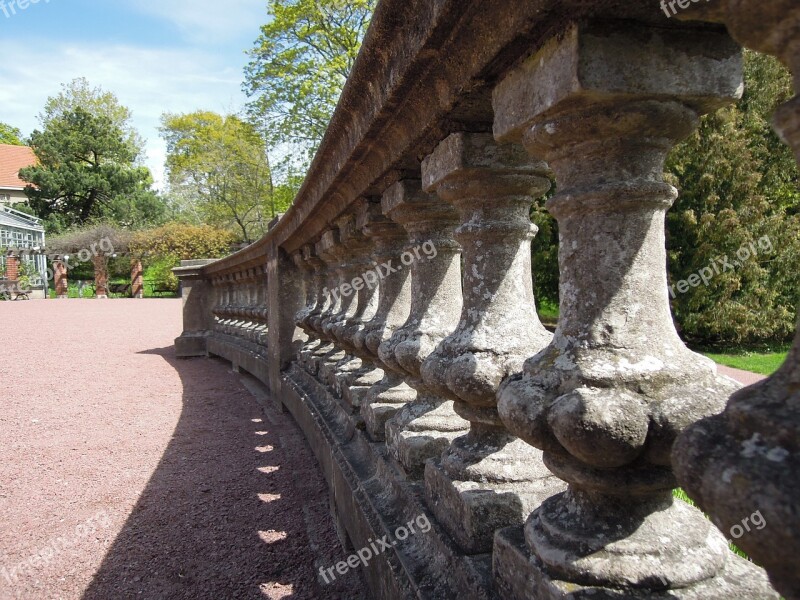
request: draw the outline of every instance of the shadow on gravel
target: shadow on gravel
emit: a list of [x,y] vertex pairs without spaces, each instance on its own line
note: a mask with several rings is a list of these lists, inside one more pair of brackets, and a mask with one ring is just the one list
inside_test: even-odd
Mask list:
[[328,492],[317,465],[301,434],[290,418],[267,407],[264,412],[224,361],[203,359],[177,360],[172,347],[145,352],[163,357],[179,373],[183,386],[183,410],[170,443],[133,510],[83,596],[83,600],[153,599],[347,599],[364,597],[360,577],[355,573],[324,587],[317,579],[317,570],[343,558],[328,512]]

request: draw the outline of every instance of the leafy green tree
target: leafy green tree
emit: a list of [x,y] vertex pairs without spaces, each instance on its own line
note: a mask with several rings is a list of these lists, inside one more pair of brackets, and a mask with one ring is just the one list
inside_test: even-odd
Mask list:
[[19,146],[24,145],[21,140],[22,134],[19,129],[0,121],[0,144],[14,145]]
[[132,114],[129,108],[121,104],[115,94],[105,91],[100,87],[92,87],[87,79],[81,77],[61,85],[61,92],[47,99],[43,110],[38,117],[42,128],[46,129],[49,123],[62,118],[79,108],[84,110],[93,116],[106,118],[117,128],[122,132],[124,139],[129,146],[135,162],[140,158],[145,144],[143,139],[132,124]]
[[673,151],[666,165],[674,184],[680,188],[680,196],[667,218],[670,285],[674,285],[703,269],[713,268],[713,274],[707,282],[684,290],[670,288],[673,311],[685,336],[707,343],[752,343],[786,339],[793,332],[800,281],[796,266],[800,253],[800,231],[798,173],[793,155],[774,133],[770,124],[771,114],[776,106],[791,96],[791,80],[787,71],[773,58],[748,51],[745,56],[745,93],[738,104],[703,118],[697,132]]
[[[345,82],[351,71],[373,11],[376,0],[270,0],[268,4],[268,20],[254,46],[249,52],[250,61],[245,70],[244,90],[250,97],[249,112],[253,122],[261,123],[270,148],[289,146],[302,150],[299,167],[304,171],[323,137]],[[288,151],[286,157],[297,158],[295,151]]]
[[265,142],[253,126],[234,115],[223,116],[212,112],[199,111],[184,115],[163,115],[161,132],[167,143],[167,170],[172,191],[195,207],[203,221],[215,226],[234,229],[247,243],[256,240],[266,232],[269,221],[287,206],[284,198],[278,198],[274,192]]
[[[41,218],[45,219],[52,232],[94,221],[107,219],[119,222],[129,227],[135,227],[159,220],[163,212],[163,206],[150,188],[152,181],[148,168],[135,165],[136,154],[124,132],[106,116],[96,116],[80,107],[48,120],[43,131],[36,130],[31,136],[31,144],[40,164],[22,169],[20,177],[29,183],[25,191],[32,207]],[[125,207],[131,204],[137,208],[135,212]]]
[[[702,118],[698,131],[672,151],[665,166],[666,178],[681,191],[679,198],[667,215],[667,245],[671,305],[678,326],[685,337],[699,344],[752,344],[785,340],[793,333],[800,290],[800,274],[796,267],[800,258],[800,195],[796,162],[789,148],[778,139],[770,124],[773,109],[791,96],[791,77],[774,58],[745,51],[745,93],[739,103]],[[538,296],[552,301],[557,293],[557,222],[536,203],[531,218],[541,228],[533,244],[534,287]],[[706,275],[707,282],[696,286],[687,283],[690,276]]]

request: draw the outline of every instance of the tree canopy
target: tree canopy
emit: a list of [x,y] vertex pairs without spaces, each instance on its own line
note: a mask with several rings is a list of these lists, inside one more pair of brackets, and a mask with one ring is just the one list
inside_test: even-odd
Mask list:
[[68,227],[84,225],[92,220],[105,219],[130,227],[135,227],[160,220],[164,207],[150,188],[152,181],[148,168],[135,165],[136,152],[125,132],[107,116],[92,114],[80,106],[47,120],[44,130],[35,130],[30,141],[40,164],[22,169],[19,176],[29,183],[25,191],[35,212],[46,221],[51,231],[58,232]]
[[169,181],[173,193],[183,197],[199,214],[202,221],[214,226],[231,228],[246,242],[253,242],[266,232],[269,221],[279,212],[286,209],[286,201],[274,194],[267,150],[263,139],[252,125],[234,115],[225,116],[205,110],[183,115],[163,115],[161,132],[167,143],[167,166]]
[[251,99],[248,109],[252,122],[261,124],[271,148],[292,147],[283,155],[295,168],[304,171],[322,139],[346,80],[350,74],[373,11],[376,0],[270,0],[268,4],[268,21],[249,53],[250,61],[245,70],[244,90]]
[[20,130],[6,123],[0,122],[0,144],[14,145],[19,146],[24,145],[21,139],[22,138],[22,134]]
[[[720,345],[773,343],[787,340],[795,330],[796,308],[800,299],[800,275],[796,267],[800,254],[800,195],[798,171],[791,150],[779,140],[770,123],[775,106],[792,96],[790,75],[775,58],[745,51],[745,92],[740,102],[702,118],[698,130],[671,152],[665,167],[666,179],[680,189],[679,198],[667,214],[668,268],[671,306],[678,326],[684,336],[695,343]],[[540,230],[532,245],[536,295],[552,301],[558,299],[557,223],[543,208],[544,202],[538,200],[532,215]],[[710,271],[714,273],[699,285],[685,285],[687,279]]]
[[57,95],[49,97],[46,102],[43,110],[38,116],[41,127],[45,130],[50,122],[61,119],[79,108],[96,117],[104,117],[122,132],[123,138],[130,148],[134,162],[139,159],[144,147],[144,141],[132,124],[132,114],[129,108],[121,104],[115,94],[105,91],[100,87],[92,87],[87,79],[81,77],[61,85],[61,90]]

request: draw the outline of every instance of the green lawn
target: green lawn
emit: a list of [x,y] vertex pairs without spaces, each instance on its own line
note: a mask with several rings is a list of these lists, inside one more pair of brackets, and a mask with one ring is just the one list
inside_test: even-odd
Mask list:
[[715,353],[703,352],[703,354],[718,363],[726,366],[766,375],[770,375],[775,372],[786,359],[788,352],[788,346],[784,348],[777,348],[770,351],[761,352],[742,350],[734,350],[722,353]]

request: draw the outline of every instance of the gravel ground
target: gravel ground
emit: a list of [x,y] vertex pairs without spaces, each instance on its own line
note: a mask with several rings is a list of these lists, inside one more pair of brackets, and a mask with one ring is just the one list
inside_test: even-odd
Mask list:
[[[318,580],[317,571],[345,558],[328,513],[328,490],[299,429],[288,416],[262,409],[244,381],[222,361],[199,359],[177,361],[172,345],[181,328],[180,300],[69,301],[0,302],[0,318],[6,325],[0,357],[0,450],[0,599],[50,600],[187,599],[365,599],[362,580],[357,570],[326,586]],[[26,323],[25,331],[7,332]]]
[[[327,488],[302,435],[290,418],[270,408],[263,410],[250,390],[254,387],[219,360],[176,360],[172,344],[181,329],[180,300],[73,301],[0,302],[0,318],[7,328],[29,324],[25,331],[4,334],[0,360],[0,451],[0,600],[244,599],[345,600],[366,598],[361,576],[356,569],[327,586],[318,581],[317,571],[345,559],[329,517]],[[748,384],[759,376],[723,367],[724,372]]]

